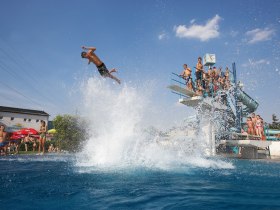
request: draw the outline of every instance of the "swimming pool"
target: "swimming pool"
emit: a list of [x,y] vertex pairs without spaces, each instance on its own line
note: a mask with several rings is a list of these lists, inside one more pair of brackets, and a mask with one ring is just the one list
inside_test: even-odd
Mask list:
[[21,155],[17,156],[0,157],[0,201],[1,209],[280,209],[280,163],[276,162],[249,160],[223,159],[234,166],[225,168],[201,167],[186,165],[171,169],[156,169],[140,166],[103,168],[99,167],[85,167],[77,166],[75,157],[67,155],[56,155],[34,156]]

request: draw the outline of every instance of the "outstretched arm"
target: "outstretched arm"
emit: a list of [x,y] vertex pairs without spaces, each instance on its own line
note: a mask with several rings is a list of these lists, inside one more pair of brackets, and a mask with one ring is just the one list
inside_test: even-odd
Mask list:
[[93,52],[97,49],[94,47],[88,47],[82,46],[82,49],[89,50],[91,50]]
[[185,70],[183,70],[181,74],[179,76],[183,77],[185,72]]

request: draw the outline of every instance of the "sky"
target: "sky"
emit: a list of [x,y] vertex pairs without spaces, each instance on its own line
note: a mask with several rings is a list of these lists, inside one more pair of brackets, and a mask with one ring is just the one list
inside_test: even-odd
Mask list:
[[235,61],[237,69],[237,79],[244,83],[244,90],[253,98],[259,102],[259,107],[256,113],[260,114],[267,122],[271,122],[271,116],[274,112],[280,118],[280,35],[280,1],[274,0],[238,0],[232,1],[214,0],[210,1],[204,0],[189,1],[183,0],[117,0],[82,0],[78,1],[70,0],[29,0],[25,1],[15,0],[2,1],[0,3],[0,105],[32,109],[43,110],[50,114],[52,119],[59,114],[74,114],[81,111],[79,94],[79,86],[82,80],[88,77],[99,76],[94,65],[88,66],[86,60],[80,58],[81,45],[97,47],[96,53],[104,62],[108,68],[117,68],[123,84],[132,84],[138,86],[148,81],[153,81],[153,104],[161,110],[165,110],[162,114],[170,124],[179,120],[184,116],[192,114],[193,110],[182,105],[178,105],[178,96],[171,93],[166,87],[171,83],[170,78],[171,72],[181,73],[184,62],[192,67],[196,65],[197,57],[209,53],[215,53],[217,62],[215,66],[230,67]]

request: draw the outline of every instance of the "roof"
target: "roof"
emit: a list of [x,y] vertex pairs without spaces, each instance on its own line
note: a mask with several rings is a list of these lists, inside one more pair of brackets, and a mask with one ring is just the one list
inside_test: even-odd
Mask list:
[[50,116],[49,114],[44,111],[36,110],[26,109],[18,108],[10,107],[0,106],[0,112],[6,112],[15,113],[26,114],[35,115],[46,116]]

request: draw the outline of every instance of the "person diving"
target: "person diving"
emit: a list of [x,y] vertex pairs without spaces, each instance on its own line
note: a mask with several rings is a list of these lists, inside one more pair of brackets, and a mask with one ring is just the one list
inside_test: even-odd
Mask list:
[[121,83],[120,79],[119,79],[111,74],[114,72],[116,72],[116,70],[114,67],[113,69],[109,71],[104,63],[105,62],[102,62],[98,56],[94,53],[96,49],[95,47],[88,47],[82,46],[82,49],[87,50],[88,50],[87,52],[83,51],[81,54],[81,57],[87,59],[88,59],[88,64],[93,63],[97,68],[99,72],[102,77],[108,77],[114,80],[119,84]]

